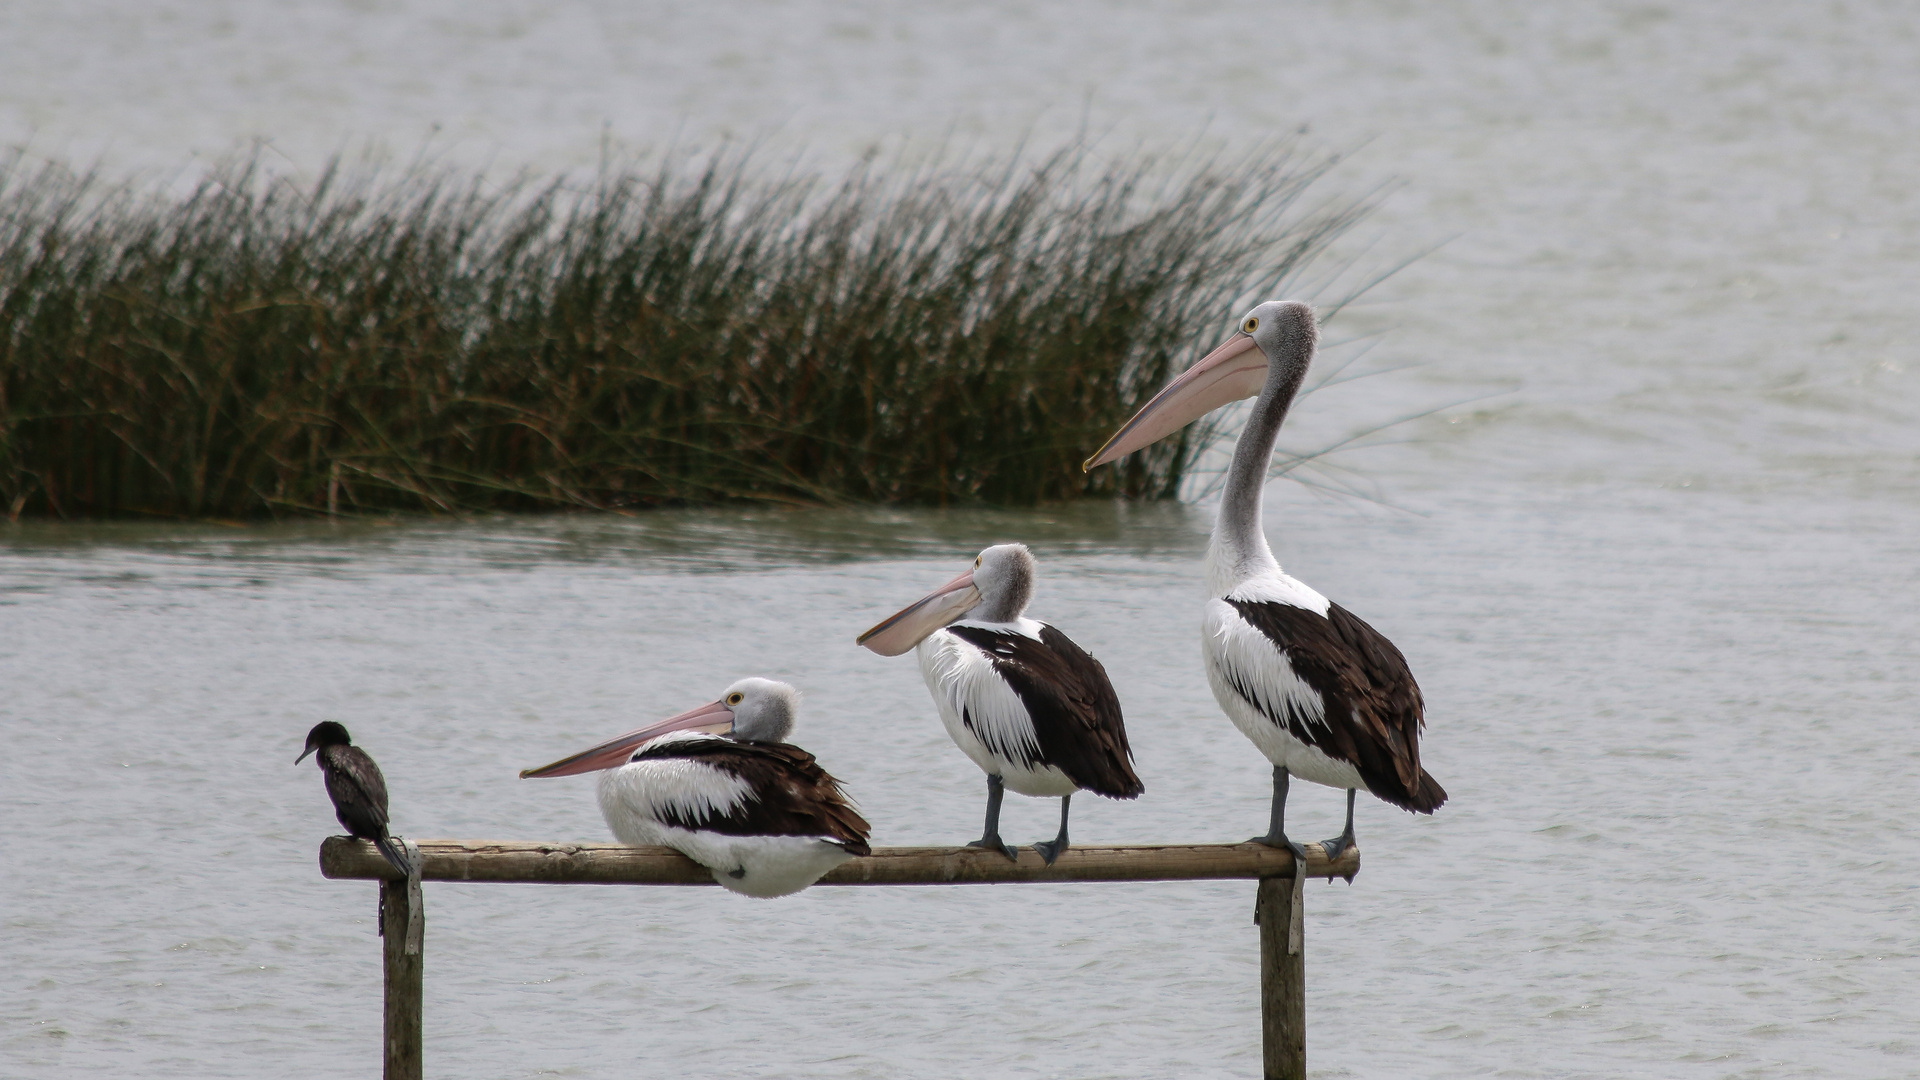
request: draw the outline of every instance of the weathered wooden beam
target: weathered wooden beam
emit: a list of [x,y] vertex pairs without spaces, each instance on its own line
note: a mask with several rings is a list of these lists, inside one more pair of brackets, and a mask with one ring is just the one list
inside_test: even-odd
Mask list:
[[[1071,848],[1051,867],[1030,849],[1011,862],[999,853],[969,848],[921,847],[882,848],[838,868],[819,881],[824,885],[902,885],[1258,879],[1255,919],[1260,926],[1263,1071],[1268,1079],[1305,1077],[1303,907],[1290,852],[1252,843],[1232,845],[1144,845]],[[425,880],[516,883],[713,885],[712,873],[671,849],[602,844],[562,844],[497,841],[429,840],[407,845]],[[422,900],[368,842],[347,837],[330,837],[321,846],[320,867],[327,878],[379,880],[386,980],[384,1074],[387,1080],[418,1080],[422,1075],[423,957],[407,947],[409,919]],[[1360,868],[1360,851],[1352,847],[1330,863],[1321,844],[1307,844],[1306,877],[1353,877]]]
[[[423,1080],[423,949],[409,953],[407,946],[412,905],[406,878],[380,880],[380,904],[385,978],[383,1080]],[[372,849],[371,843],[355,841]]]
[[1306,1075],[1305,1042],[1305,997],[1303,927],[1303,906],[1294,879],[1269,877],[1259,880],[1254,920],[1260,925],[1261,991],[1263,1074],[1265,1080],[1304,1080]]
[[[985,849],[941,847],[876,848],[871,856],[853,859],[821,878],[819,885],[911,885],[1097,882],[1293,878],[1293,857],[1288,851],[1251,843],[1228,845],[1148,845],[1071,847],[1050,867],[1031,849],[1022,850],[1017,863]],[[603,884],[714,885],[711,872],[671,849],[617,845],[465,840],[418,840],[425,861],[423,877],[431,881]],[[323,876],[338,879],[388,879],[396,873],[367,841],[337,835],[324,841],[319,858]],[[1306,844],[1309,877],[1353,877],[1361,867],[1358,848],[1349,848],[1337,862],[1329,863],[1320,844]]]

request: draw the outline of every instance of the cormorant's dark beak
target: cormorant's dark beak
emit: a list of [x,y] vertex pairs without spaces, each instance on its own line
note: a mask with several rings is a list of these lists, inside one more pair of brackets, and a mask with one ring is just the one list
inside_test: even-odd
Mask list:
[[304,751],[296,760],[295,764],[299,765],[309,756],[315,752],[318,748],[316,745],[309,743]]

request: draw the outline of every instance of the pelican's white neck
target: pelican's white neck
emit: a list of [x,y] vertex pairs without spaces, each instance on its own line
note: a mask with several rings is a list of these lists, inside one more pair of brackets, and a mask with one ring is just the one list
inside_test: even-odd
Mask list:
[[[1205,566],[1209,596],[1224,597],[1249,580],[1263,576],[1280,573],[1281,569],[1264,537],[1256,526],[1249,538],[1229,530],[1221,524],[1216,525],[1208,549]],[[1257,501],[1255,506],[1256,520],[1259,509]]]
[[1263,492],[1273,451],[1282,422],[1304,374],[1305,364],[1272,370],[1237,440],[1206,562],[1209,588],[1213,596],[1223,596],[1251,578],[1281,572],[1264,534],[1262,519]]

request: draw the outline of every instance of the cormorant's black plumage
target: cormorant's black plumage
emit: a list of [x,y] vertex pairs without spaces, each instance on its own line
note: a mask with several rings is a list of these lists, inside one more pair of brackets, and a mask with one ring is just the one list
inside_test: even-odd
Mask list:
[[373,842],[387,861],[404,874],[411,873],[411,865],[402,848],[389,835],[389,798],[383,775],[371,757],[358,747],[352,746],[350,736],[344,726],[334,721],[323,721],[310,731],[304,753],[296,761],[296,765],[309,754],[315,754],[339,822],[352,836]]

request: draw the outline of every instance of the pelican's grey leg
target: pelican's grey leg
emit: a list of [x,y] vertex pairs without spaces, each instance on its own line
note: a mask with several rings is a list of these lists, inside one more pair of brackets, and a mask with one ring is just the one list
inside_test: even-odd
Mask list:
[[1355,789],[1348,789],[1345,829],[1339,837],[1322,843],[1329,861],[1337,861],[1347,848],[1355,845],[1354,823]]
[[1283,766],[1275,766],[1273,772],[1273,796],[1270,812],[1270,826],[1267,835],[1252,838],[1252,842],[1288,849],[1293,853],[1301,869],[1306,866],[1306,855],[1303,847],[1286,836],[1284,828],[1285,806],[1290,784],[1290,775]]
[[1068,817],[1071,794],[1062,797],[1062,810],[1058,835],[1053,841],[1036,842],[1032,845],[1041,855],[1046,865],[1052,865],[1061,853],[1069,847],[1068,834]]
[[999,851],[1011,860],[1018,861],[1017,848],[1005,844],[999,835],[998,826],[1001,807],[1004,795],[1004,786],[1002,777],[996,774],[989,774],[987,778],[988,784],[988,801],[984,834],[981,839],[971,842],[967,846]]
[[1276,766],[1274,770],[1274,795],[1270,815],[1270,827],[1267,835],[1253,838],[1253,842],[1289,849],[1295,860],[1295,872],[1293,876],[1293,920],[1288,932],[1287,955],[1297,955],[1301,949],[1301,914],[1303,909],[1307,859],[1304,847],[1288,838],[1284,829],[1284,809],[1291,778],[1284,767]]

